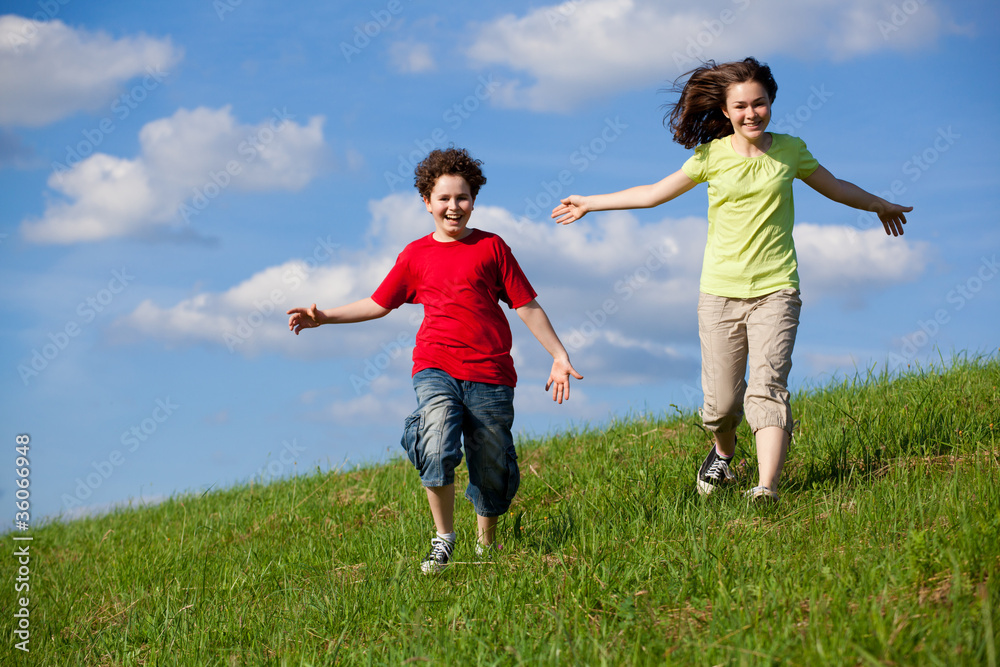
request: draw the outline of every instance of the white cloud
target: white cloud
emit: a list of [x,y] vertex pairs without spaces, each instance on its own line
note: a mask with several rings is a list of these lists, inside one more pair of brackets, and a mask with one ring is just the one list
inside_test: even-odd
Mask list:
[[[579,371],[600,373],[603,383],[624,384],[695,375],[697,368],[696,302],[707,223],[699,218],[670,219],[641,225],[629,212],[611,212],[590,216],[568,227],[522,219],[501,207],[478,205],[473,225],[499,234],[509,243]],[[247,355],[274,353],[297,357],[342,359],[357,400],[375,390],[375,381],[394,374],[408,373],[414,336],[422,313],[419,307],[407,306],[381,320],[303,332],[298,338],[288,331],[286,309],[315,302],[326,309],[371,295],[405,244],[432,231],[430,218],[418,197],[397,193],[369,204],[371,216],[366,249],[327,251],[330,241],[319,242],[311,255],[265,269],[223,292],[204,292],[173,305],[159,305],[147,300],[117,324],[122,337],[156,339],[171,345],[203,343]],[[843,296],[913,279],[927,266],[926,245],[884,235],[881,230],[857,231],[851,228],[803,223],[795,227],[803,285],[810,292]],[[547,379],[551,358],[511,312],[515,345],[512,351],[522,383],[534,385]],[[352,400],[330,410],[363,411],[373,404]]]
[[[509,244],[539,294],[538,299],[552,319],[571,353],[578,350],[594,355],[609,354],[611,350],[635,352],[642,345],[663,346],[668,340],[683,339],[694,332],[694,314],[706,227],[704,218],[667,219],[643,225],[629,212],[612,212],[591,216],[568,227],[547,223],[532,223],[497,207],[477,207],[478,225],[500,234]],[[529,356],[537,352],[532,340],[521,346]],[[543,352],[535,357],[537,365],[543,363]]]
[[64,507],[58,514],[59,519],[63,521],[71,521],[86,518],[99,517],[117,511],[142,507],[152,507],[168,500],[172,497],[165,494],[152,494],[135,498],[129,498],[125,500],[114,501],[89,505],[83,505],[79,502],[69,507]]
[[397,71],[405,73],[417,73],[435,70],[436,65],[428,44],[416,42],[397,42],[392,44],[389,51],[392,64]]
[[[335,400],[329,404],[323,417],[339,423],[365,421],[373,423],[384,423],[389,420],[401,422],[413,410],[413,390],[408,369],[393,370],[393,376],[382,375],[365,385],[365,393],[359,393],[351,398]],[[409,366],[410,355],[407,353],[404,366]]]
[[304,125],[298,125],[286,111],[275,109],[270,118],[255,125],[238,124],[228,106],[218,109],[178,110],[173,116],[148,123],[140,132],[140,155],[132,160],[98,153],[52,173],[47,185],[64,197],[50,200],[41,219],[23,221],[21,230],[27,240],[40,243],[71,243],[125,236],[140,236],[174,225],[193,222],[204,208],[229,188],[246,191],[297,190],[305,186],[319,170],[324,154],[323,117],[313,117]]
[[[220,345],[248,355],[271,351],[293,355],[306,354],[357,359],[379,354],[414,333],[422,311],[413,306],[379,321],[304,332],[298,338],[287,331],[287,307],[316,303],[328,308],[369,296],[381,281],[405,244],[432,231],[429,215],[417,195],[394,194],[370,203],[371,219],[364,251],[326,250],[332,243],[329,239],[302,258],[266,268],[224,292],[204,292],[168,307],[146,301],[118,324],[132,336],[150,337],[170,344],[205,343]],[[588,337],[594,322],[630,331],[621,348],[635,348],[636,328],[644,332],[676,329],[676,320],[663,314],[694,303],[705,222],[691,219],[642,226],[629,214],[613,213],[566,228],[516,217],[504,208],[477,205],[474,225],[498,233],[508,241],[537,291],[546,310],[569,334],[576,330]],[[232,345],[240,330],[250,334]],[[329,345],[329,336],[336,336],[337,345]],[[318,338],[328,342],[313,345]],[[655,337],[647,340],[662,345]]]
[[[327,308],[367,297],[391,266],[393,258],[385,255],[378,256],[332,265],[311,258],[292,260],[281,265],[269,267],[221,293],[204,292],[166,308],[145,299],[132,313],[115,323],[122,330],[118,335],[127,340],[148,339],[159,340],[171,346],[200,343],[218,346],[250,356],[266,351],[280,351],[292,356],[320,355],[337,356],[342,347],[350,344],[353,351],[377,352],[377,341],[360,326],[339,328],[336,343],[331,350],[330,339],[322,336],[330,330],[306,331],[297,337],[288,330],[286,311],[292,307],[307,306],[315,302]],[[407,323],[396,319],[395,326]]]
[[4,92],[4,102],[0,107],[0,125],[42,126],[83,110],[90,110],[109,104],[124,83],[138,77],[154,77],[158,83],[182,57],[182,51],[172,45],[170,38],[156,39],[143,35],[115,40],[106,34],[74,29],[57,20],[41,22],[14,15],[0,16],[0,87]]
[[930,260],[930,245],[921,241],[910,242],[904,237],[888,236],[881,227],[861,231],[849,226],[795,223],[794,234],[802,288],[814,294],[843,296],[864,295],[868,290],[916,280],[924,271]]
[[943,30],[956,30],[942,21],[935,7],[922,2],[915,11],[898,16],[899,3],[860,0],[688,0],[666,3],[653,0],[572,0],[563,4],[540,7],[518,17],[510,13],[482,26],[466,53],[478,66],[500,66],[525,75],[526,79],[512,78],[493,97],[504,106],[544,111],[563,111],[622,90],[672,80],[707,59],[722,61],[742,58],[750,54],[763,58],[780,53],[807,59],[824,58],[839,60],[887,49],[911,50],[931,44]]
[[[858,369],[859,360],[865,358],[856,351],[847,351],[831,350],[829,346],[825,346],[820,350],[801,349],[797,345],[796,352],[797,358],[796,363],[799,374],[811,378],[815,381],[824,376],[846,372],[850,369]],[[802,371],[803,366],[806,370]]]

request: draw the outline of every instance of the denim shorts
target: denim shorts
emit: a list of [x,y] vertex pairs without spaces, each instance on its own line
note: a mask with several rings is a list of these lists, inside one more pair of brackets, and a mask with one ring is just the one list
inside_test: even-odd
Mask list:
[[454,483],[454,471],[463,459],[463,440],[470,482],[464,495],[473,503],[478,516],[491,517],[506,513],[519,487],[520,475],[511,429],[514,415],[513,404],[514,389],[510,386],[458,380],[439,369],[425,369],[412,376],[418,404],[417,410],[406,419],[401,444],[411,462],[420,473],[421,481],[425,487],[447,486]]

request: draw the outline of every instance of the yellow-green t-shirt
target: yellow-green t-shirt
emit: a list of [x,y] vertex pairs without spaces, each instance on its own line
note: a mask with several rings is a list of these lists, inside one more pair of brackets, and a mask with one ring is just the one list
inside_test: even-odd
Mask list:
[[800,138],[771,132],[772,144],[766,154],[751,159],[740,155],[732,148],[730,135],[699,146],[682,167],[685,174],[696,182],[708,182],[708,233],[700,285],[701,292],[731,298],[750,298],[765,295],[781,289],[799,287],[796,256],[792,236],[794,217],[792,186],[794,178],[807,178],[819,165]]

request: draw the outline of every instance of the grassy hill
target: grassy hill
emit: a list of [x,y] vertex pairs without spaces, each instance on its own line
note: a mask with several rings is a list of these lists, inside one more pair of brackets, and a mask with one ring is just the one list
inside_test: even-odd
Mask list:
[[[16,559],[2,558],[0,600],[4,615],[0,663],[45,665],[620,664],[733,665],[997,665],[997,635],[1000,628],[1000,362],[994,355],[898,374],[854,378],[794,397],[799,424],[781,485],[782,502],[774,508],[753,508],[736,492],[701,498],[694,491],[694,474],[709,443],[695,416],[679,413],[623,419],[609,425],[518,443],[524,482],[513,509],[499,527],[504,552],[495,563],[477,563],[472,551],[474,518],[469,503],[459,500],[457,564],[435,577],[417,570],[433,529],[417,475],[403,460],[342,474],[321,474],[173,499],[161,505],[43,527],[33,532],[29,655],[14,649]],[[755,482],[754,452],[742,448],[738,473],[744,490]]]

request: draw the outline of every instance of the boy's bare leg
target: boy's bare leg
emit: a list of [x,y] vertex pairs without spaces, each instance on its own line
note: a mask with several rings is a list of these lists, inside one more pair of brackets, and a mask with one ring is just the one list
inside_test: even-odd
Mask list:
[[477,515],[478,535],[478,540],[481,545],[488,546],[493,544],[495,537],[495,529],[498,522],[498,517],[485,517]]
[[455,493],[455,486],[451,485],[436,487],[426,487],[427,496],[437,532],[441,534],[448,534],[453,532],[453,524]]
[[789,445],[789,433],[779,427],[764,427],[755,432],[760,479],[759,485],[767,487],[773,491],[778,483]]
[[736,439],[736,430],[723,433],[717,432],[713,434],[716,445],[717,452],[728,458],[732,457],[735,453]]

